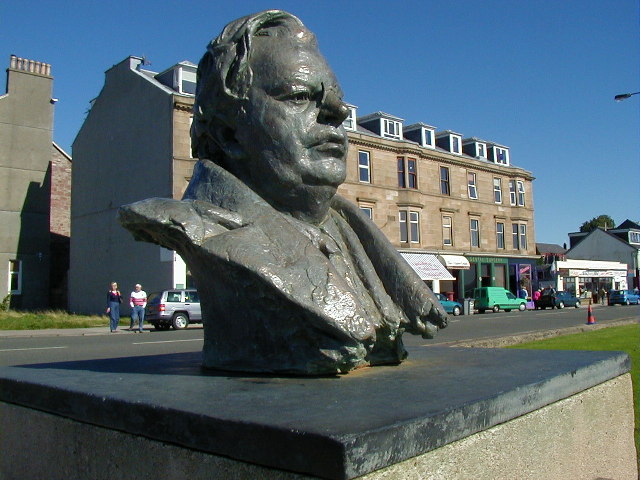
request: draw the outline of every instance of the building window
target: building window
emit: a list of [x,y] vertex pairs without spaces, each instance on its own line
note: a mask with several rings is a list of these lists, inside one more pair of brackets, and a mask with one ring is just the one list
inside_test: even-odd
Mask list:
[[417,161],[416,159],[401,157],[397,157],[398,186],[402,188],[418,189],[417,180]]
[[403,243],[419,243],[419,213],[414,211],[400,210],[399,214],[400,230],[400,241]]
[[640,233],[638,232],[634,232],[630,231],[629,234],[629,243],[640,244]]
[[493,179],[494,191],[494,199],[495,203],[501,204],[502,202],[502,196],[501,179],[499,178],[495,178]]
[[443,216],[442,219],[443,243],[443,245],[449,246],[453,246],[452,227],[452,216]]
[[525,206],[525,193],[524,182],[520,181],[517,181],[517,202],[518,206]]
[[500,222],[496,222],[496,245],[497,249],[503,249],[505,248],[504,227],[504,223]]
[[521,250],[526,250],[527,248],[527,228],[526,224],[520,224],[519,227],[520,234],[519,237],[519,242],[520,242],[519,246]]
[[468,195],[470,199],[477,199],[478,197],[476,182],[476,174],[471,172],[468,172]]
[[343,127],[348,130],[356,130],[356,108],[354,107],[348,106],[349,114],[347,118],[343,121]]
[[450,195],[449,167],[440,167],[440,186],[441,194],[446,195]]
[[480,243],[479,234],[479,220],[475,219],[471,219],[470,222],[470,239],[471,247],[479,247]]
[[494,152],[495,150],[495,159],[496,163],[507,165],[509,164],[508,154],[507,150],[499,147],[495,147]]
[[434,138],[433,131],[429,129],[423,128],[423,140],[424,138],[423,146],[427,146],[432,147],[434,146]]
[[518,250],[519,248],[519,225],[515,223],[513,224],[512,225],[512,231],[513,249]]
[[383,128],[383,136],[392,138],[401,139],[402,133],[401,124],[400,122],[382,118]]
[[371,183],[370,153],[369,152],[363,151],[358,151],[358,163],[359,177],[359,181],[365,183]]
[[515,180],[509,180],[510,203],[512,206],[516,205],[516,187]]
[[9,285],[9,292],[13,295],[17,295],[21,294],[22,276],[22,261],[18,260],[9,260],[9,272],[8,270],[9,277],[8,281]]
[[486,154],[485,145],[481,143],[478,143],[477,146],[477,153],[478,157],[486,158]]
[[452,153],[460,154],[460,137],[456,136],[451,136],[451,149]]
[[361,205],[359,207],[362,212],[366,215],[367,215],[369,219],[373,220],[373,208],[369,206],[365,206]]

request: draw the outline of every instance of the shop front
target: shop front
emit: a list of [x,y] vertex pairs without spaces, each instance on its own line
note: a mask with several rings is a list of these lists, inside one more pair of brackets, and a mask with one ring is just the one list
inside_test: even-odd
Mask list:
[[527,293],[526,297],[531,297],[534,291],[538,286],[536,274],[536,261],[532,259],[520,258],[509,258],[509,287],[505,287],[517,296],[519,296],[520,290],[524,289]]
[[459,298],[472,298],[474,289],[478,287],[489,286],[497,286],[509,289],[508,262],[508,258],[481,256],[465,256],[469,263],[469,269],[460,271],[458,286],[458,294]]
[[628,289],[627,274],[627,264],[617,262],[573,259],[568,260],[555,262],[553,267],[557,275],[555,289],[560,290],[565,290],[581,298],[590,299],[595,302],[599,302],[603,293],[615,289]]

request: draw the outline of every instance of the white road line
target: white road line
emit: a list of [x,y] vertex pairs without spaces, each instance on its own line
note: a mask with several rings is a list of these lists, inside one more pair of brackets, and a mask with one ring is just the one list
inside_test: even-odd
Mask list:
[[155,344],[169,343],[186,342],[199,341],[203,341],[203,339],[182,339],[184,340],[179,340],[159,341],[139,342],[134,342],[133,345]]
[[42,347],[26,348],[6,349],[0,349],[0,352],[22,351],[39,350],[60,349],[64,349],[69,348],[66,346],[58,346],[54,347]]

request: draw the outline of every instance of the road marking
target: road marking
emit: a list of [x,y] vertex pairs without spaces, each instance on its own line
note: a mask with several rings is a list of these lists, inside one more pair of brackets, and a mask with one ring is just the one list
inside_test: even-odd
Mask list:
[[159,341],[139,342],[134,342],[133,345],[154,344],[170,343],[185,342],[199,341],[203,341],[203,339],[182,339],[184,340],[179,340]]
[[39,350],[58,349],[64,349],[69,348],[66,346],[58,346],[54,347],[40,347],[26,348],[6,349],[0,349],[0,352],[21,351]]

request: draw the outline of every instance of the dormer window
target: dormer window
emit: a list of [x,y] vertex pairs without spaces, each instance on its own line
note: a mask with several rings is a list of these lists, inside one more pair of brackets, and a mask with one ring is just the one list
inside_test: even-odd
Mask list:
[[435,148],[435,127],[430,126],[423,123],[418,123],[403,127],[403,137],[417,143],[422,147],[431,148]]
[[497,145],[490,145],[488,149],[488,159],[493,162],[497,164],[504,165],[510,165],[509,150],[505,147]]
[[465,154],[475,158],[487,159],[487,144],[474,137],[471,138],[467,138],[462,141],[462,149]]
[[358,118],[358,125],[382,137],[401,140],[403,137],[403,127],[402,125],[403,119],[394,116],[381,111]]
[[496,163],[507,165],[509,164],[508,157],[508,150],[504,149],[505,148],[496,147],[495,149],[495,153]]
[[640,232],[630,231],[629,232],[629,243],[636,244],[640,244]]
[[384,118],[382,120],[382,136],[391,138],[402,139],[402,124],[397,121]]
[[452,136],[451,139],[451,152],[453,153],[460,154],[460,137],[456,136]]
[[478,143],[477,146],[477,156],[479,157],[486,158],[486,148],[485,144],[481,143]]
[[462,139],[461,135],[447,130],[448,131],[441,132],[436,135],[436,144],[437,146],[450,152],[457,155],[462,155]]
[[432,149],[435,145],[434,140],[434,131],[430,129],[424,128],[423,128],[422,132],[423,136],[423,140],[422,145],[426,147],[431,147]]
[[196,86],[197,66],[194,64],[185,60],[179,63],[159,74],[155,75],[155,79],[164,85],[179,93],[184,94],[194,95],[196,90]]
[[357,107],[350,105],[346,104],[349,111],[349,116],[345,119],[343,123],[343,127],[347,130],[356,130],[357,125],[356,120],[356,115]]

